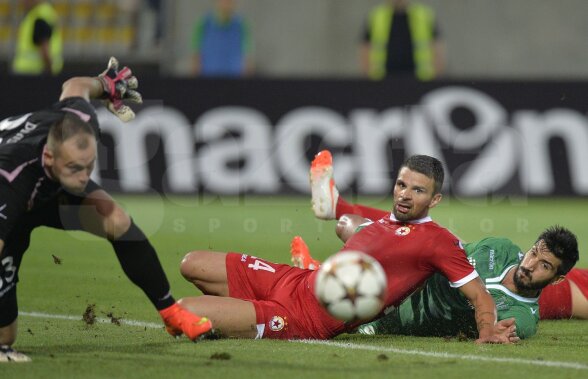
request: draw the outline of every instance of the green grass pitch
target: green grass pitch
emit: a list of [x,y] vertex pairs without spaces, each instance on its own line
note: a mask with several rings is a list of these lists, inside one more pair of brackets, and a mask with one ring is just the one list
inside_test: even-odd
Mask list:
[[[281,378],[453,378],[457,377],[502,378],[525,376],[535,378],[585,378],[588,374],[588,321],[543,321],[537,336],[513,346],[479,345],[453,338],[379,337],[343,335],[325,344],[279,341],[221,340],[192,343],[185,339],[173,340],[158,326],[159,318],[143,294],[126,279],[108,243],[81,233],[57,231],[43,228],[34,232],[32,246],[24,258],[20,273],[19,293],[20,321],[16,347],[34,358],[31,364],[0,364],[0,378]],[[277,262],[289,262],[289,242],[295,234],[303,236],[316,256],[323,260],[341,246],[334,233],[335,222],[321,222],[313,218],[307,197],[263,197],[219,198],[192,196],[166,198],[119,196],[119,200],[151,238],[169,278],[175,298],[197,294],[196,290],[181,278],[178,269],[180,260],[186,252],[196,249],[245,252]],[[578,235],[581,255],[580,267],[588,267],[586,219],[588,199],[548,199],[496,198],[480,200],[448,198],[432,212],[433,218],[468,242],[489,235],[510,237],[526,251],[543,228],[556,223],[569,227]],[[87,325],[81,320],[86,307],[95,304],[96,316],[108,321],[112,317],[124,321],[121,325],[106,322]],[[366,204],[389,209],[390,200],[382,198],[363,198]],[[131,320],[141,321],[138,326],[124,323]]]

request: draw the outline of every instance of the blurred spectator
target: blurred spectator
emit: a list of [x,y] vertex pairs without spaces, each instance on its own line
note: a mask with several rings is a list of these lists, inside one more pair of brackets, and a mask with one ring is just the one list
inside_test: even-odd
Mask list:
[[215,8],[196,22],[193,35],[194,60],[193,65],[193,74],[204,76],[243,76],[252,74],[253,70],[252,54],[252,43],[249,28],[244,18],[235,11],[235,0],[216,0]]
[[387,0],[386,2],[372,9],[366,21],[362,35],[362,41],[360,53],[361,66],[363,73],[373,79],[380,79],[391,76],[413,76],[421,80],[431,80],[443,73],[445,62],[444,51],[438,26],[432,9],[422,4],[408,0]]
[[25,15],[19,26],[18,30],[15,55],[12,66],[13,73],[21,75],[36,75],[47,74],[56,75],[60,73],[63,67],[62,46],[62,35],[58,15],[52,5],[48,1],[28,0],[22,0],[25,11]]
[[157,46],[159,46],[162,40],[163,34],[163,30],[165,22],[165,13],[163,9],[161,0],[148,0],[147,3],[149,7],[155,14],[155,26],[154,41]]

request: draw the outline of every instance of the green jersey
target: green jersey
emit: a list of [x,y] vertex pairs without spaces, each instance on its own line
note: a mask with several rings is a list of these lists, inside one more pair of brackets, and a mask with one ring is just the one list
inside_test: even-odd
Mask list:
[[[457,288],[450,287],[448,280],[440,274],[436,274],[427,281],[422,290],[412,295],[397,308],[387,310],[385,316],[371,323],[360,326],[357,331],[364,334],[395,334],[429,336],[450,336],[462,333],[469,336],[477,336],[477,331],[473,307]],[[518,265],[523,256],[520,248],[507,239],[499,238],[487,238],[477,242],[466,244],[464,247],[469,260],[485,283],[496,304],[498,320],[515,317],[517,334],[521,338],[530,337],[536,333],[539,317],[538,298],[526,298],[513,293],[501,284],[507,273]]]

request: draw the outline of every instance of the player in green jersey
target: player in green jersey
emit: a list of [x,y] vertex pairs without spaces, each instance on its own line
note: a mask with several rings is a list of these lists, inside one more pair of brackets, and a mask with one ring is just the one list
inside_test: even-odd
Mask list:
[[[550,262],[538,262],[538,264],[557,265],[553,273],[544,278],[534,281],[530,288],[518,280],[520,271],[524,278],[526,270],[522,264],[524,256],[520,248],[507,239],[490,237],[464,246],[469,260],[475,268],[495,301],[498,320],[515,317],[518,337],[523,339],[536,334],[539,317],[538,299],[542,288],[548,284],[560,282],[562,276],[558,274],[557,266],[562,266],[561,260],[551,253],[544,241],[549,240],[556,246],[551,249],[559,249],[563,242],[575,245],[573,234],[561,227],[552,227],[543,232],[536,243],[527,254],[532,255],[541,251]],[[469,336],[476,330],[472,311],[467,301],[454,290],[445,279],[436,275],[427,281],[422,291],[416,293],[397,308],[389,310],[385,316],[369,324],[362,325],[358,331],[364,334],[396,334],[430,336],[451,336],[462,334]]]

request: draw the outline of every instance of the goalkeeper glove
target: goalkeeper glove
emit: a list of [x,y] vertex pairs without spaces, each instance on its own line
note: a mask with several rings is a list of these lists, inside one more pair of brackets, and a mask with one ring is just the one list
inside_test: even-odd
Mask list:
[[102,84],[104,91],[103,96],[106,108],[124,122],[128,122],[134,118],[135,114],[131,108],[123,103],[123,100],[128,100],[135,103],[142,103],[142,95],[136,90],[138,87],[138,81],[136,77],[132,75],[132,71],[127,67],[123,67],[119,72],[119,62],[115,57],[111,57],[105,71],[98,75],[98,78]]

